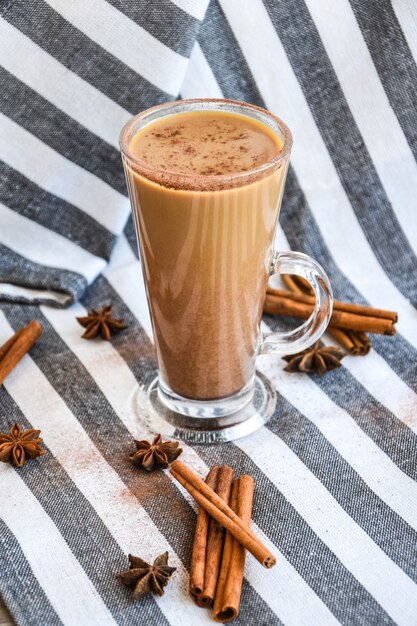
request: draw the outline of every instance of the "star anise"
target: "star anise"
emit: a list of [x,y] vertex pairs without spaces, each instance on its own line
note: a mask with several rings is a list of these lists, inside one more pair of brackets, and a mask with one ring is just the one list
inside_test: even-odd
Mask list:
[[127,327],[125,326],[122,319],[112,318],[112,305],[104,306],[100,311],[94,309],[89,312],[87,316],[76,318],[80,325],[87,329],[82,336],[82,338],[91,339],[100,335],[102,339],[109,340],[111,339],[112,332],[119,332]]
[[157,557],[152,566],[140,558],[129,554],[129,570],[117,576],[123,584],[133,589],[133,597],[140,598],[147,594],[152,592],[162,596],[164,593],[164,588],[167,584],[172,574],[176,569],[167,565],[168,561],[168,551]]
[[289,364],[283,369],[288,372],[301,372],[311,374],[323,375],[328,371],[338,368],[341,364],[340,361],[347,354],[340,348],[332,346],[326,347],[318,340],[313,346],[295,355],[284,356],[283,359]]
[[179,442],[171,442],[167,441],[163,442],[160,434],[157,434],[151,443],[145,440],[135,441],[137,451],[133,453],[129,456],[130,460],[136,465],[143,468],[148,471],[152,471],[158,467],[165,468],[177,458],[183,451],[179,446]]
[[31,429],[24,431],[15,423],[10,429],[10,434],[0,433],[0,461],[9,462],[17,467],[22,467],[26,461],[43,455],[44,451],[40,445],[42,440],[39,436],[40,430]]

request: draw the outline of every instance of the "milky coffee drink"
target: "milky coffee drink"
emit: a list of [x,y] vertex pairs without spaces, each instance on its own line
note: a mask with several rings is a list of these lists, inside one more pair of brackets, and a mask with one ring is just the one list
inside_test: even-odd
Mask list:
[[277,155],[281,148],[279,138],[264,124],[247,116],[224,111],[192,111],[168,116],[146,125],[132,137],[129,148],[141,173],[135,170],[134,161],[124,161],[141,251],[141,256],[162,384],[180,396],[198,400],[218,399],[234,394],[250,383],[259,339],[259,327],[267,282],[271,249],[286,172],[286,160],[278,162],[274,172],[262,173],[262,167]]

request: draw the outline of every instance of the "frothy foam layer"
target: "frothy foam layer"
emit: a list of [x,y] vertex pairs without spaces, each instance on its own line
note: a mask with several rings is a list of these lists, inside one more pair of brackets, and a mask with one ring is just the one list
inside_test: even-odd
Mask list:
[[280,151],[282,146],[276,134],[264,124],[245,116],[221,111],[201,111],[176,114],[152,123],[140,130],[131,141],[130,148],[136,157],[146,164],[166,172],[212,176],[246,172],[266,163],[275,157]]

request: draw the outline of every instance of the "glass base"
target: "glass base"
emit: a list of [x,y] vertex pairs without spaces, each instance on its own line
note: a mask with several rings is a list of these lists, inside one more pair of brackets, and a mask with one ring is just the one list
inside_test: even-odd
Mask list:
[[[256,371],[254,382],[249,395],[246,390],[248,400],[242,408],[213,417],[199,416],[191,415],[182,413],[167,406],[163,400],[165,393],[160,387],[158,377],[153,380],[145,394],[142,389],[135,392],[134,402],[136,410],[147,427],[154,432],[191,443],[199,443],[204,444],[225,442],[237,439],[250,434],[268,422],[274,411],[276,404],[276,394],[271,384],[265,376]],[[198,403],[204,415],[204,405],[210,405],[214,401]],[[208,412],[211,412],[213,407],[208,406]]]

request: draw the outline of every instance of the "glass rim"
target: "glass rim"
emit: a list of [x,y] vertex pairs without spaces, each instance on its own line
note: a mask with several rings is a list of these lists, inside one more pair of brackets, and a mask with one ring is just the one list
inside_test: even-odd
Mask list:
[[[181,190],[209,191],[226,189],[249,184],[263,178],[271,172],[279,168],[280,164],[288,158],[292,145],[292,135],[287,125],[278,117],[262,107],[236,100],[216,98],[195,98],[193,99],[181,99],[160,104],[147,109],[133,117],[123,126],[120,135],[119,143],[122,155],[126,158],[134,171],[151,181],[165,187]],[[133,127],[140,121],[150,117],[150,123],[156,121],[158,117],[153,117],[156,113],[187,104],[194,105],[190,110],[198,111],[195,105],[219,105],[219,108],[204,108],[200,110],[225,110],[220,105],[236,107],[242,110],[237,113],[245,115],[245,110],[269,118],[278,128],[281,134],[282,148],[273,158],[247,171],[218,175],[188,174],[176,171],[164,170],[146,163],[136,156],[129,148],[129,144],[132,139],[129,135]],[[173,111],[172,115],[184,113],[188,111]],[[273,132],[278,133],[272,128]]]

